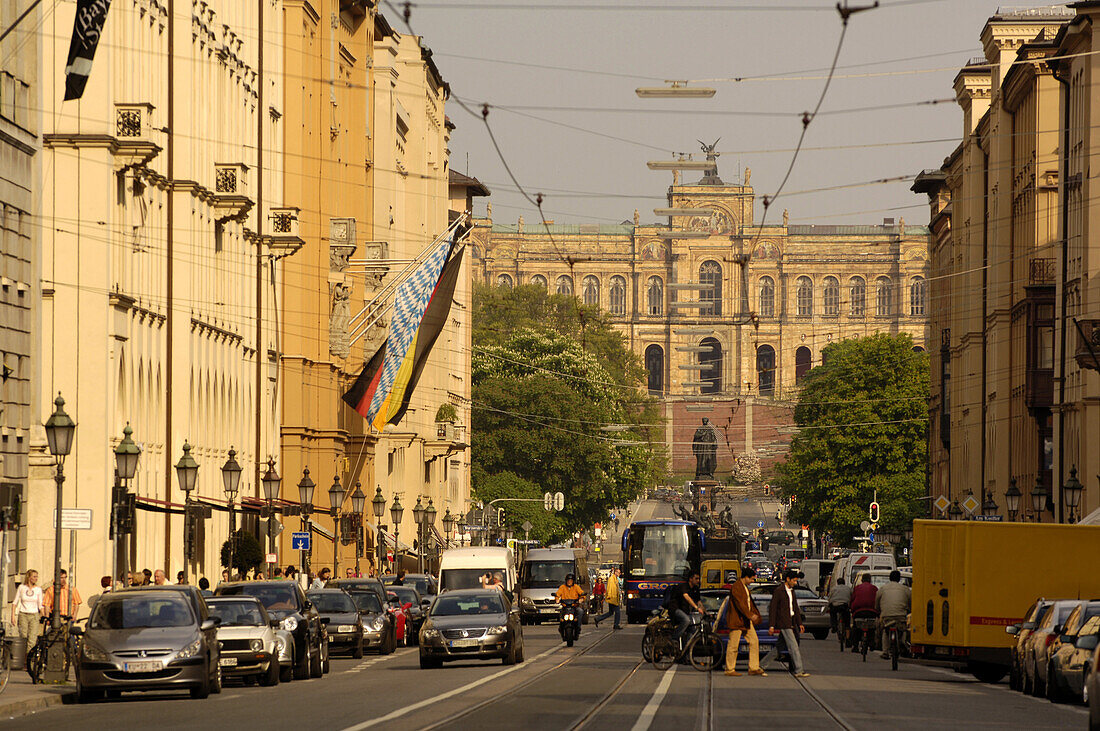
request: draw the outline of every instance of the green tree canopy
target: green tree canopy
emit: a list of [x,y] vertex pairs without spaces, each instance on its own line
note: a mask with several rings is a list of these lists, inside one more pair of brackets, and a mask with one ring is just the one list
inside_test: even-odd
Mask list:
[[[240,529],[232,533],[233,545],[233,570],[242,575],[254,570],[264,563],[265,555],[262,548],[256,538],[250,532]],[[220,562],[223,567],[229,568],[230,539],[222,543],[220,555]]]
[[795,498],[790,519],[832,532],[842,542],[861,532],[858,524],[867,519],[868,507],[877,489],[881,512],[881,525],[902,528],[925,509],[918,499],[926,493],[927,435],[927,400],[929,392],[929,359],[925,352],[914,352],[911,336],[879,334],[868,337],[842,341],[828,346],[823,353],[824,364],[811,370],[804,379],[794,417],[800,431],[793,439],[787,461],[779,467],[781,491]]

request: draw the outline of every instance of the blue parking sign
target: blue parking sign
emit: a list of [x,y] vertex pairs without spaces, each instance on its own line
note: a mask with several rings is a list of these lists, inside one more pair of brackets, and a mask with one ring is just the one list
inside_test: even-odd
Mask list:
[[309,532],[292,532],[292,550],[303,550],[308,551],[311,547],[311,536]]
[[763,528],[765,524],[763,520],[758,520],[756,524],[757,528]]

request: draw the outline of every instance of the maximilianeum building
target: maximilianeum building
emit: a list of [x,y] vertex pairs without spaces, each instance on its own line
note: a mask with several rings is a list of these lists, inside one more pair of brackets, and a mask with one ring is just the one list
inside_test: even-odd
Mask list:
[[786,451],[799,382],[822,358],[822,350],[834,341],[881,332],[911,334],[917,347],[925,348],[927,329],[928,228],[887,220],[877,225],[790,225],[786,213],[761,228],[754,218],[755,195],[747,168],[741,184],[723,183],[714,164],[697,184],[682,184],[674,174],[666,209],[654,209],[662,223],[626,222],[620,225],[496,222],[491,212],[474,226],[475,277],[498,286],[537,284],[553,292],[573,294],[608,311],[647,368],[649,391],[664,401],[667,445],[676,475],[692,472],[691,438],[704,416],[727,437],[719,452],[719,473],[728,474],[735,456],[756,450],[765,469]]

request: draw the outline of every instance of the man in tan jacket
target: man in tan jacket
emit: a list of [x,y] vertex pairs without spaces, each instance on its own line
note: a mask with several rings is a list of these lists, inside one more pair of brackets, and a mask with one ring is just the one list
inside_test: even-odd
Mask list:
[[725,675],[730,676],[739,676],[743,674],[735,670],[742,633],[748,645],[749,653],[749,675],[765,676],[767,674],[760,668],[759,642],[755,627],[762,620],[761,616],[749,594],[748,586],[756,576],[753,567],[745,567],[739,579],[731,585],[729,603],[726,615],[726,624],[730,631],[726,657],[726,666]]

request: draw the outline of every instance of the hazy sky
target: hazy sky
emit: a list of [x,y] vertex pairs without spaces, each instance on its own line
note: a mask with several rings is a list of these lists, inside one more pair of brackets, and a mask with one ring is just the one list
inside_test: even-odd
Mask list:
[[[698,140],[720,139],[719,175],[733,183],[747,165],[757,194],[756,217],[762,214],[761,195],[773,193],[788,165],[801,128],[800,114],[816,103],[841,32],[840,16],[827,0],[435,0],[414,3],[410,24],[433,50],[437,64],[459,99],[514,108],[492,110],[489,120],[513,173],[529,192],[545,194],[544,211],[557,222],[621,222],[640,209],[643,222],[656,220],[652,208],[662,205],[671,174],[648,170],[646,160],[668,159],[673,151],[698,152]],[[920,105],[912,103],[953,98],[952,79],[960,66],[981,52],[979,31],[998,5],[980,0],[883,0],[883,7],[851,16],[836,75],[783,195],[767,219],[778,224],[783,208],[789,208],[791,223],[879,223],[883,217],[904,216],[909,223],[927,224],[925,198],[911,193],[907,182],[818,190],[917,173],[938,166],[957,143],[962,127],[960,110],[954,101]],[[451,143],[453,167],[477,176],[491,188],[494,221],[537,220],[537,213],[519,196],[492,148],[483,124],[449,101],[447,114],[458,126]],[[638,99],[633,89],[668,79],[693,79],[791,74],[812,79],[715,82],[718,93],[709,100]],[[383,4],[396,29],[405,25]],[[888,105],[906,105],[877,110],[843,111]],[[562,125],[623,139],[611,139]]]

